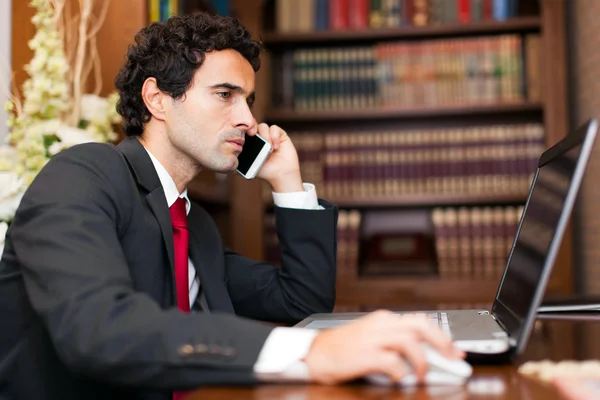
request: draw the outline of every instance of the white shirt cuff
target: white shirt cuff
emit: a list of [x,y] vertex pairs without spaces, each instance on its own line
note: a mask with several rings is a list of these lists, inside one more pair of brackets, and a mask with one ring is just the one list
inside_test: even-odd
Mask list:
[[254,372],[257,378],[262,381],[300,381],[305,382],[309,381],[309,375],[307,366],[302,360],[307,354],[318,331],[316,330],[301,328],[286,328],[278,327],[271,332],[261,350],[257,361],[254,366]]
[[304,192],[277,193],[273,191],[273,200],[275,205],[282,208],[307,209],[323,209],[323,207],[318,204],[318,200],[315,185],[308,183],[303,183]]

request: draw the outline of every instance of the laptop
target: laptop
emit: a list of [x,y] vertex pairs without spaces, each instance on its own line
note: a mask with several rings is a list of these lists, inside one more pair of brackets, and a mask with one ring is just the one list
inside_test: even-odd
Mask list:
[[[456,346],[469,353],[485,355],[504,354],[519,355],[524,349],[530,336],[553,266],[589,160],[598,130],[598,120],[590,120],[541,155],[512,246],[491,310],[464,310],[401,312],[397,314],[426,314],[452,338]],[[336,314],[315,314],[300,322],[297,327],[324,329],[347,323],[366,313],[340,313]]]

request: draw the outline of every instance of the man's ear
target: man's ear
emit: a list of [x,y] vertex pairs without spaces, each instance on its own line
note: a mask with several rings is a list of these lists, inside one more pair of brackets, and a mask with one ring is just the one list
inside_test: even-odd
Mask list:
[[161,120],[165,120],[165,109],[164,104],[166,100],[170,97],[164,93],[159,89],[155,77],[150,77],[145,80],[142,89],[142,98],[147,108],[154,118]]

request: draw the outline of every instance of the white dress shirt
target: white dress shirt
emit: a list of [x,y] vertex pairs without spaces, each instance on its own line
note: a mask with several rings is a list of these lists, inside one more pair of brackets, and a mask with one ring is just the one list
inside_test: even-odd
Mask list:
[[[266,381],[306,381],[310,379],[305,363],[301,361],[306,355],[318,331],[300,328],[291,328],[277,327],[271,332],[259,354],[258,360],[254,365],[254,372],[258,379]],[[304,209],[324,209],[318,203],[315,186],[308,183],[303,183],[304,191],[289,193],[273,193],[274,204],[278,207]],[[186,200],[186,211],[189,215],[191,203],[187,195],[187,189],[179,193],[173,179],[155,156],[146,149],[151,159],[157,173],[165,194],[167,203],[169,207],[180,197]],[[199,293],[200,283],[191,259],[188,259],[190,288],[189,293],[190,309]]]

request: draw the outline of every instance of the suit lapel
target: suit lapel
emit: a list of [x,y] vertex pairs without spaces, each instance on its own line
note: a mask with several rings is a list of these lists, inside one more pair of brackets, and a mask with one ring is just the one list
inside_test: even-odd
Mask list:
[[177,304],[176,299],[174,269],[174,242],[172,228],[171,219],[164,191],[152,162],[146,151],[139,141],[133,137],[128,137],[120,143],[117,147],[125,157],[137,182],[147,191],[146,200],[147,200],[151,210],[158,222],[162,235],[169,261],[173,288],[172,292],[174,304]]
[[171,269],[174,272],[174,246],[173,231],[170,213],[168,209],[164,192],[161,187],[149,193],[146,197],[151,209],[155,216],[159,224],[168,255]]
[[[211,311],[218,311],[234,313],[233,306],[223,277],[219,275],[220,269],[214,268],[221,263],[218,258],[223,254],[216,250],[221,248],[218,238],[214,238],[212,232],[203,233],[203,229],[207,224],[200,218],[201,213],[194,213],[193,205],[188,217],[190,230],[188,252],[200,279],[201,286]],[[146,151],[136,138],[128,137],[117,146],[124,155],[129,164],[135,179],[147,192],[146,198],[154,216],[158,221],[169,260],[173,289],[173,302],[177,305],[174,271],[174,242],[170,215],[164,191],[151,160]]]
[[221,248],[214,243],[215,238],[202,234],[202,229],[204,225],[201,218],[197,218],[193,205],[189,215],[190,236],[189,255],[194,265],[200,279],[201,288],[205,295],[209,308],[211,312],[220,311],[230,313],[234,313],[234,309],[223,277],[219,275],[220,270],[216,267],[223,262],[217,258],[223,255],[216,249]]

